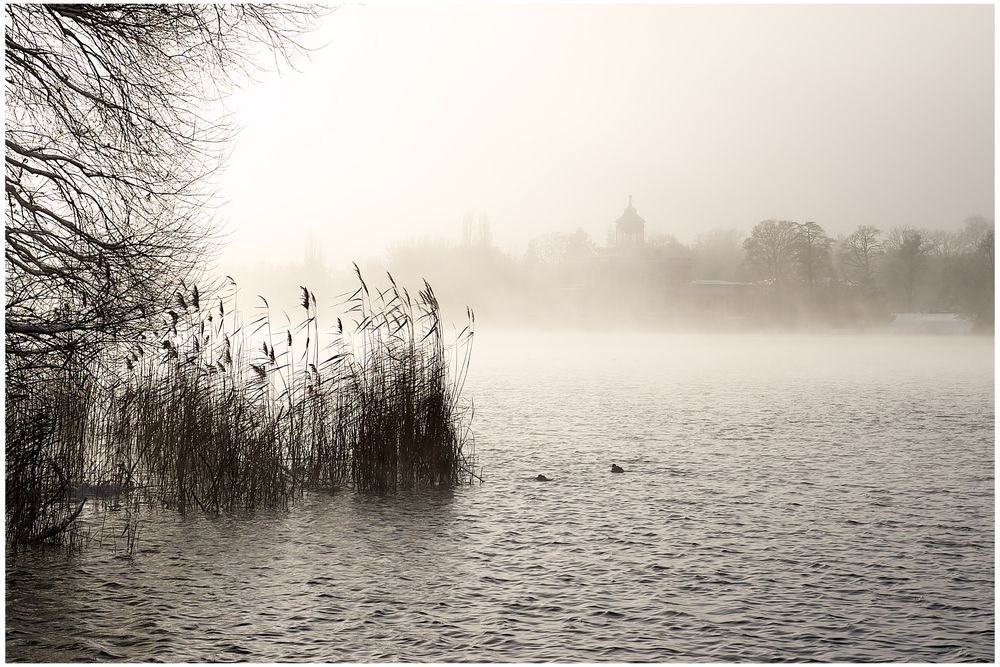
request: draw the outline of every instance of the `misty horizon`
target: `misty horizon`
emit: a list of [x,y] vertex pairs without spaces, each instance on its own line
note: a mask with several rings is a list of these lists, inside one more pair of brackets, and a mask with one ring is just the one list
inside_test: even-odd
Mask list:
[[586,6],[519,6],[343,7],[332,13],[308,43],[321,46],[293,71],[264,73],[224,102],[240,130],[221,181],[221,216],[230,232],[220,271],[249,256],[299,256],[311,233],[333,264],[384,257],[393,243],[455,238],[467,212],[489,217],[497,247],[516,256],[540,233],[581,229],[600,242],[631,194],[650,228],[688,245],[710,229],[748,229],[765,218],[817,221],[833,238],[863,224],[956,230],[972,215],[992,216],[994,208],[993,8],[989,5],[913,6]]
[[991,662],[995,660],[995,10],[993,5],[370,5],[6,3],[5,10],[5,534],[6,658],[12,662],[527,663]]

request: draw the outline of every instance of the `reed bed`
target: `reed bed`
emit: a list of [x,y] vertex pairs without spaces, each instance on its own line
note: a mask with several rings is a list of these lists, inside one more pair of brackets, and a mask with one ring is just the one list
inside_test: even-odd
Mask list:
[[61,538],[85,497],[133,512],[146,503],[179,509],[215,512],[286,506],[304,492],[351,488],[360,492],[387,492],[424,485],[454,485],[478,481],[471,431],[472,406],[460,399],[470,361],[474,316],[468,311],[468,323],[446,347],[438,300],[427,282],[414,299],[389,276],[387,289],[371,291],[358,272],[359,287],[340,304],[354,325],[321,330],[316,296],[303,286],[297,323],[275,317],[263,296],[248,323],[237,310],[235,282],[213,290],[209,299],[194,286],[176,291],[176,307],[166,313],[163,327],[126,350],[116,350],[122,373],[78,379],[55,376],[29,397],[7,395],[7,542],[21,544]]

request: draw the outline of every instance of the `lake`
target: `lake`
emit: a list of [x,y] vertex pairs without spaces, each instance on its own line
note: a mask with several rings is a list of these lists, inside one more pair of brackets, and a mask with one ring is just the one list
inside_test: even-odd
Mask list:
[[[96,541],[80,551],[37,550],[6,558],[6,658],[13,661],[467,661],[993,661],[994,651],[994,339],[971,336],[478,333],[466,395],[475,401],[474,437],[485,484],[388,496],[308,495],[288,511],[216,516],[155,512],[144,516],[134,559],[121,559],[114,513],[86,517]],[[626,473],[610,474],[614,462]]]

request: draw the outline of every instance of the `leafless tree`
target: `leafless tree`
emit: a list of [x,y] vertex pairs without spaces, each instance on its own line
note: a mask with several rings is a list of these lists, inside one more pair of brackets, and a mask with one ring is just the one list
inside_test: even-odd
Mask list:
[[747,262],[752,265],[763,278],[779,283],[783,282],[789,278],[795,266],[798,237],[798,224],[792,221],[771,219],[763,221],[754,226],[749,238],[744,241]]
[[925,262],[925,257],[927,248],[922,235],[919,231],[907,226],[899,226],[890,230],[886,242],[886,249],[890,265],[888,274],[889,284],[902,294],[902,305],[908,310],[912,310],[916,304],[917,289]]
[[966,241],[962,254],[955,259],[959,269],[956,272],[962,312],[973,319],[977,328],[981,330],[993,329],[995,298],[995,233],[992,221],[978,216],[965,220],[965,229],[961,235]]
[[990,228],[984,235],[977,248],[982,254],[986,260],[990,275],[995,271],[995,231]]
[[212,102],[256,68],[256,58],[267,51],[283,62],[300,49],[299,39],[320,14],[315,8],[265,5],[119,4],[9,4],[6,8],[5,58],[6,72],[5,190],[6,194],[6,347],[9,375],[88,359],[109,345],[133,340],[170,306],[176,288],[193,279],[213,241],[212,193],[205,180],[219,165],[230,133],[224,118],[212,118]]
[[804,282],[808,285],[813,285],[818,278],[831,271],[830,250],[833,242],[818,223],[812,221],[797,224],[795,246],[795,251],[799,272]]
[[874,279],[876,261],[884,252],[879,229],[871,225],[862,225],[844,239],[842,246],[841,258],[850,273],[863,285],[870,285]]
[[989,219],[980,215],[975,215],[964,220],[962,230],[957,234],[960,247],[959,251],[975,251],[987,237],[992,238],[995,224],[993,219]]

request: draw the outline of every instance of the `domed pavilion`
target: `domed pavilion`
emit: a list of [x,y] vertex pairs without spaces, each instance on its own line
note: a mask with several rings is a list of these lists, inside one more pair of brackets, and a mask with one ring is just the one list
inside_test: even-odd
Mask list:
[[636,209],[632,206],[632,195],[629,195],[628,204],[623,213],[617,220],[615,224],[615,234],[616,246],[620,248],[641,248],[644,244],[644,231],[645,223],[644,219],[639,216]]

